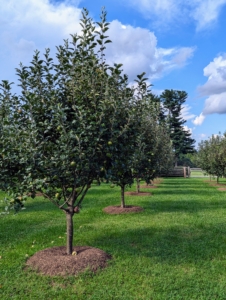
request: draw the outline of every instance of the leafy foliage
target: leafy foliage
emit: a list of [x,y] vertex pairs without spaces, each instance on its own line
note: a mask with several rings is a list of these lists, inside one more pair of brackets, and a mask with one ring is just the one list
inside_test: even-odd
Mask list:
[[144,74],[138,75],[137,88],[129,87],[127,75],[122,74],[121,64],[110,66],[106,64],[104,50],[110,41],[106,33],[109,25],[106,21],[106,12],[102,10],[101,21],[95,24],[89,16],[88,11],[84,9],[81,21],[82,30],[80,35],[75,34],[71,36],[71,41],[66,40],[63,45],[57,47],[56,59],[51,58],[50,49],[46,49],[43,58],[37,50],[29,66],[20,65],[17,71],[21,92],[20,96],[11,93],[11,85],[6,80],[1,83],[0,105],[1,109],[1,123],[0,127],[1,145],[0,169],[1,175],[0,188],[8,192],[10,200],[9,204],[17,210],[22,207],[27,196],[35,197],[38,192],[66,213],[67,223],[67,253],[72,254],[73,228],[72,216],[79,211],[82,202],[93,180],[100,179],[106,175],[123,186],[132,182],[132,175],[130,162],[137,136],[139,124],[138,113],[142,104],[141,99],[148,93],[145,81]]
[[201,143],[199,143],[197,157],[197,163],[206,173],[210,175],[217,176],[217,182],[221,176],[225,177],[226,175],[226,133],[222,134],[224,135],[218,134],[220,135],[212,135],[210,139],[209,140],[201,141]]
[[173,162],[173,156],[172,147],[166,124],[161,117],[161,108],[158,102],[156,102],[153,95],[149,94],[146,100],[143,111],[142,111],[140,131],[139,135],[137,139],[137,143],[136,148],[133,155],[133,174],[136,179],[137,183],[137,190],[139,193],[139,184],[140,180],[145,180],[147,184],[152,180],[162,174],[163,171],[166,171],[170,168],[172,168]]
[[162,102],[167,114],[166,119],[168,123],[169,129],[175,155],[175,166],[180,156],[188,153],[192,153],[195,151],[194,146],[195,140],[191,138],[191,134],[186,130],[184,129],[183,125],[185,121],[181,116],[182,105],[185,103],[188,94],[184,91],[166,90],[161,94],[160,98]]

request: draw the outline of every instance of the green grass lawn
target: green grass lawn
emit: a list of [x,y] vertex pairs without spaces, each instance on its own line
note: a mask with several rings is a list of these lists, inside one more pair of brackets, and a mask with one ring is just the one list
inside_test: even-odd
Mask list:
[[207,177],[209,176],[204,173],[204,172],[197,170],[191,170],[191,172],[190,176],[193,177]]
[[39,198],[27,202],[27,209],[18,214],[0,217],[0,299],[56,299],[113,300],[117,299],[132,300],[142,299],[147,300],[181,299],[186,300],[198,299],[203,300],[226,299],[226,192],[219,192],[216,187],[210,186],[200,178],[171,178],[164,180],[158,189],[147,190],[152,192],[153,196],[126,196],[126,204],[139,205],[143,207],[144,211],[138,214],[116,215],[107,215],[101,211],[106,206],[119,204],[120,190],[116,187],[112,189],[106,184],[99,186],[92,186],[85,200],[81,213],[74,217],[75,232],[74,237],[74,245],[87,245],[99,248],[111,254],[113,258],[106,269],[100,271],[95,275],[89,272],[75,277],[51,277],[38,275],[31,271],[23,270],[27,258],[39,250],[54,246],[64,245],[66,240],[66,221],[63,213],[46,200]]

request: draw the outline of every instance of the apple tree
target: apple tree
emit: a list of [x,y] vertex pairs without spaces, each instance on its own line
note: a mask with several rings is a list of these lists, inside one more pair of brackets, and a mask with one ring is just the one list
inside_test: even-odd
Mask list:
[[[102,12],[100,22],[94,23],[84,8],[81,21],[82,30],[80,35],[73,34],[70,41],[66,40],[63,45],[57,47],[56,58],[52,58],[48,48],[42,57],[37,50],[29,66],[20,65],[17,72],[21,92],[18,96],[12,93],[11,84],[7,81],[2,81],[0,97],[0,141],[1,150],[0,161],[0,173],[1,177],[0,188],[8,192],[9,205],[19,210],[27,196],[34,198],[38,192],[48,199],[65,213],[67,222],[67,254],[72,254],[73,238],[73,215],[78,213],[82,202],[93,180],[102,177],[115,164],[119,164],[124,173],[122,157],[118,155],[118,160],[113,160],[121,150],[126,155],[123,146],[133,138],[134,122],[130,110],[136,96],[135,89],[128,87],[127,76],[122,74],[121,65],[110,66],[106,64],[104,51],[110,41],[106,33],[109,25],[106,21],[106,11]],[[133,144],[128,143],[128,156],[132,151]]]
[[[134,181],[133,166],[133,162],[134,152],[136,151],[138,138],[140,134],[140,131],[142,120],[141,116],[143,111],[146,106],[146,99],[149,93],[148,86],[146,82],[145,73],[141,73],[143,74],[138,75],[136,80],[136,86],[127,91],[133,95],[127,103],[124,102],[124,107],[118,112],[116,117],[118,122],[115,122],[117,128],[113,129],[112,142],[110,146],[111,156],[111,166],[108,171],[107,175],[110,181],[114,184],[120,186],[121,190],[121,207],[125,207],[125,188],[127,185],[131,186]],[[121,131],[120,128],[125,128]],[[119,134],[116,132],[120,130]]]
[[144,180],[148,184],[156,178],[160,176],[167,171],[173,167],[173,154],[172,145],[169,134],[167,129],[154,118],[149,118],[145,122],[141,133],[137,140],[137,147],[134,153],[133,160],[133,173],[137,183],[137,192],[141,191],[140,190],[140,180]]
[[203,141],[200,142],[198,146],[197,158],[197,162],[198,166],[202,168],[207,174],[212,175],[217,177],[217,182],[219,182],[219,178],[223,176],[224,178],[226,175],[226,134],[225,132],[222,136],[221,134],[216,135],[212,135],[210,139]]

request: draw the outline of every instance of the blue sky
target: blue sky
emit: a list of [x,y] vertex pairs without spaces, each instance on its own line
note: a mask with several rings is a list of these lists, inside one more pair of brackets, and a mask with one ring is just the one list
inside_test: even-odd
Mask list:
[[49,47],[54,56],[55,46],[62,44],[63,39],[69,38],[70,33],[80,32],[79,22],[82,7],[86,7],[95,21],[99,20],[101,7],[105,6],[107,13],[107,18],[110,23],[109,36],[113,43],[108,46],[106,56],[109,63],[123,63],[124,72],[128,74],[131,82],[135,79],[136,75],[145,71],[150,83],[153,84],[152,91],[158,94],[165,89],[184,90],[189,94],[183,112],[183,117],[187,120],[186,125],[190,130],[197,143],[213,134],[226,131],[225,121],[226,107],[226,40],[225,36],[226,22],[226,0],[98,0],[0,0],[0,80],[7,79],[16,83],[15,69],[21,61],[26,65],[31,61],[34,50],[38,49],[43,53],[45,48]]

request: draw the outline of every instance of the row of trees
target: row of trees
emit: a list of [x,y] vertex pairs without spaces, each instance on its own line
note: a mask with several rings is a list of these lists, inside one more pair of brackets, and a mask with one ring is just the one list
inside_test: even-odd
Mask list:
[[[170,121],[177,114],[169,108],[170,114],[165,117],[162,111],[161,99],[152,95],[143,74],[137,76],[134,88],[129,85],[128,78],[122,71],[122,65],[116,64],[111,66],[106,63],[104,54],[106,46],[110,41],[106,33],[109,25],[106,21],[106,11],[102,12],[101,21],[95,24],[89,16],[85,9],[81,21],[82,31],[80,35],[72,35],[71,41],[65,41],[64,45],[57,47],[56,59],[51,58],[49,48],[40,58],[40,53],[36,51],[29,66],[20,65],[17,71],[21,95],[14,95],[11,88],[12,84],[7,81],[2,81],[0,97],[0,171],[1,175],[0,188],[10,194],[8,206],[20,209],[27,196],[35,197],[36,193],[40,192],[55,205],[65,212],[67,221],[67,253],[72,254],[73,236],[73,215],[78,212],[84,198],[94,179],[100,181],[104,178],[120,186],[121,190],[121,205],[125,207],[124,191],[126,185],[132,184],[135,178],[139,186],[139,180],[144,179],[147,183],[172,166],[173,156],[173,148],[177,158],[176,145],[171,136]],[[167,92],[161,97],[168,99],[166,93],[176,93],[172,91]],[[179,120],[178,114],[174,120]]]
[[216,176],[217,177],[217,181],[218,183],[220,177],[225,177],[226,175],[226,133],[222,134],[224,135],[218,134],[220,135],[212,135],[210,139],[202,141],[199,144],[197,155],[195,156],[196,164],[200,167],[208,174],[212,176]]

